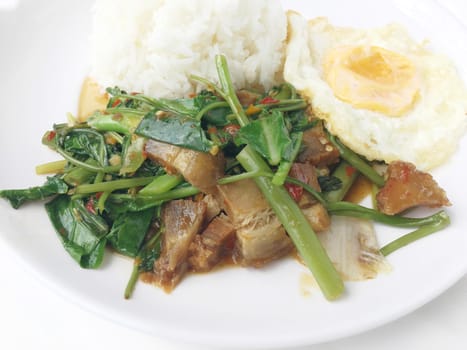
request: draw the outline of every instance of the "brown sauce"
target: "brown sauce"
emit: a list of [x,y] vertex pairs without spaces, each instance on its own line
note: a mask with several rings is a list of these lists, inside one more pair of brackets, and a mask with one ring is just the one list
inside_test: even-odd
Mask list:
[[[190,274],[199,275],[205,274],[220,270],[226,268],[237,267],[241,267],[242,265],[235,261],[234,253],[223,256],[223,257],[211,270],[207,271],[196,271],[188,270],[185,276]],[[155,274],[150,271],[146,272],[140,273],[140,280],[145,283],[154,284],[155,280]],[[172,291],[163,289],[165,292],[169,293]],[[181,282],[183,282],[183,278]]]
[[300,276],[299,283],[299,288],[300,294],[304,297],[311,297],[314,291],[316,291],[318,287],[317,283],[313,276],[309,273],[305,272],[302,272]]
[[372,184],[370,180],[360,174],[344,198],[344,201],[355,203],[359,203],[369,195],[371,194],[372,190]]

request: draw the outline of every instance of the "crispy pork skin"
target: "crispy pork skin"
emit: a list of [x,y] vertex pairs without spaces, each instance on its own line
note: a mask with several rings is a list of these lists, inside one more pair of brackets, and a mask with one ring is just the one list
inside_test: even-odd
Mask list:
[[391,215],[399,213],[412,207],[419,206],[438,207],[451,205],[444,190],[440,188],[436,182],[430,174],[417,170],[413,164],[400,161],[396,161],[389,164],[387,170],[387,180],[376,196],[378,209],[384,213]]
[[194,238],[200,230],[203,223],[206,210],[206,204],[201,201],[195,202],[191,200],[174,200],[165,204],[162,213],[162,219],[165,229],[163,237],[161,255],[154,265],[154,276],[153,281],[167,291],[171,291],[178,283],[188,269],[188,264],[187,260],[189,248]]

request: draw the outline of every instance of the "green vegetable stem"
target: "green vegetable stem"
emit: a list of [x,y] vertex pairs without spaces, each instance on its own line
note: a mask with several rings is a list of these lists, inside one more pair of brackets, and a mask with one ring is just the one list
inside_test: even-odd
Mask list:
[[[254,179],[258,186],[291,238],[306,264],[312,272],[325,297],[330,300],[336,299],[343,293],[344,287],[343,282],[302,212],[295,202],[290,196],[283,186],[274,186],[269,177],[259,177]],[[249,121],[242,108],[235,93],[232,83],[225,56],[219,54],[216,58],[216,65],[222,89],[221,93],[229,104],[237,118],[238,123],[242,126],[248,125]],[[252,148],[247,145],[239,154],[237,158],[241,165],[248,171],[254,171],[271,172],[268,166],[261,157]]]
[[324,197],[327,202],[334,202],[341,201],[344,197],[358,176],[359,172],[346,161],[342,160],[331,175],[340,180],[341,184],[338,189],[330,191],[324,193]]
[[[302,258],[311,271],[326,298],[330,300],[334,300],[342,294],[344,287],[342,280],[326,253],[315,233],[312,229],[303,213],[284,187],[273,185],[269,177],[261,176],[254,178],[257,185],[291,238]],[[239,154],[237,158],[242,166],[248,171],[259,171],[272,173],[262,158],[247,145]]]
[[351,150],[340,142],[335,136],[329,134],[329,139],[333,144],[339,151],[342,158],[345,160],[352,166],[365,176],[371,181],[378,186],[381,187],[383,186],[385,182],[384,178],[380,175],[364,160],[358,155]]
[[386,256],[399,249],[413,242],[445,228],[450,224],[450,220],[448,215],[443,211],[442,211],[434,215],[436,218],[433,223],[427,224],[414,231],[404,235],[382,247],[379,251],[385,256]]

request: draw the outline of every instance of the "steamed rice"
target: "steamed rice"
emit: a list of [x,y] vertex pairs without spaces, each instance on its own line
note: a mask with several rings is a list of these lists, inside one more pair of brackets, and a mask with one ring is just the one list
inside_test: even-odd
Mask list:
[[283,50],[287,33],[286,17],[279,1],[257,0],[136,0],[97,0],[94,9],[94,27],[92,39],[92,68],[91,75],[103,86],[119,86],[130,91],[136,91],[158,97],[178,97],[185,96],[201,88],[188,79],[192,74],[204,77],[212,81],[218,82],[214,58],[217,53],[226,55],[234,84],[236,88],[253,87],[268,89],[282,81]]

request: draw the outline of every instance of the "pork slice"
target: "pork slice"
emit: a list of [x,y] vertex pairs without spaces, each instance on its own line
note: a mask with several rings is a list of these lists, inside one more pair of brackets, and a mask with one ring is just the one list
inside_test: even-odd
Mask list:
[[217,193],[217,182],[224,174],[225,160],[221,151],[215,156],[209,153],[200,152],[176,146],[153,140],[148,140],[146,144],[145,150],[149,158],[165,167],[168,172],[181,174],[187,181],[200,190],[205,193]]
[[[318,180],[318,176],[316,168],[314,165],[307,163],[294,163],[291,168],[289,174],[290,177],[297,179],[308,185],[317,191],[321,193],[321,189]],[[301,208],[303,208],[316,203],[316,199],[309,193],[302,188],[301,186],[289,183],[286,183],[285,186],[291,195]]]
[[161,255],[154,265],[154,282],[167,291],[171,291],[180,281],[187,270],[188,266],[187,258],[190,245],[194,238],[200,230],[206,211],[206,204],[201,201],[196,202],[191,200],[174,200],[164,205],[161,218],[165,229],[162,241],[162,246]]
[[258,214],[271,208],[255,183],[252,179],[247,179],[228,184],[218,186],[219,192],[219,202],[223,210],[225,211],[236,227],[246,225],[252,221],[256,221]]
[[191,270],[198,272],[205,272],[209,271],[221,261],[225,257],[232,254],[233,247],[235,242],[235,229],[231,222],[224,214],[213,219],[204,231],[200,234],[196,236],[190,246],[188,260]]
[[227,214],[236,229],[236,240],[234,256],[236,262],[246,266],[261,266],[268,262],[283,256],[288,253],[293,249],[293,244],[265,198],[252,179],[247,179],[230,184],[219,186],[220,202],[222,207]]
[[340,155],[337,149],[329,140],[321,124],[318,125],[303,132],[303,149],[297,157],[297,161],[301,163],[309,163],[318,167],[327,166],[338,162]]
[[302,211],[313,230],[318,233],[327,230],[331,224],[331,220],[329,215],[325,207],[320,203],[316,203],[306,208],[302,208]]
[[271,215],[268,220],[260,224],[243,227],[237,229],[237,238],[234,257],[236,262],[244,266],[249,266],[260,267],[271,261],[275,260],[284,256],[293,251],[294,245],[276,216]]
[[236,94],[239,101],[242,106],[247,107],[254,104],[258,101],[261,96],[259,93],[256,93],[252,91],[242,89],[237,91]]
[[176,146],[161,142],[153,140],[148,140],[145,145],[145,151],[149,159],[157,163],[162,165],[169,173],[178,173],[177,169],[173,165],[175,160],[181,149],[181,148]]
[[389,164],[387,170],[387,179],[384,186],[380,189],[376,197],[378,209],[385,214],[393,215],[402,212],[407,209],[417,206],[439,207],[451,205],[444,190],[439,186],[430,174],[417,170],[413,164],[401,161],[396,161]]
[[204,193],[213,194],[217,193],[217,181],[224,176],[224,173],[225,162],[222,151],[215,156],[209,153],[200,152],[187,149],[181,149],[173,164],[176,169],[180,172],[185,179],[187,181]]
[[212,194],[208,194],[203,197],[202,201],[206,203],[206,223],[207,223],[211,222],[214,218],[220,214],[221,210],[220,204],[219,203],[215,196],[211,195]]

